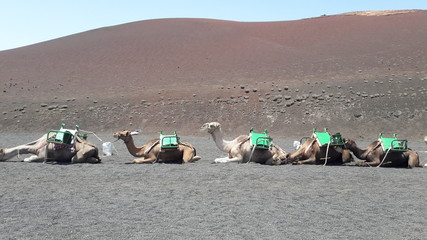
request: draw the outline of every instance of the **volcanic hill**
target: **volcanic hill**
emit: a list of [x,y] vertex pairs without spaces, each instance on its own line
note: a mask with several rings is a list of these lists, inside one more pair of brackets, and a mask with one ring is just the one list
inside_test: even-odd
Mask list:
[[141,129],[147,133],[177,130],[180,135],[199,135],[198,129],[205,122],[220,121],[226,135],[234,136],[247,133],[252,126],[259,131],[268,128],[272,136],[308,136],[314,127],[321,129],[326,128],[350,137],[376,138],[379,132],[387,134],[397,133],[407,139],[419,139],[427,133],[427,10],[409,10],[411,11],[358,12],[291,21],[269,22],[239,22],[204,19],[161,19],[142,21],[97,29],[24,47],[0,52],[0,115],[0,132],[47,131],[65,122],[69,128],[78,123],[83,129],[101,132],[111,132],[124,129]]

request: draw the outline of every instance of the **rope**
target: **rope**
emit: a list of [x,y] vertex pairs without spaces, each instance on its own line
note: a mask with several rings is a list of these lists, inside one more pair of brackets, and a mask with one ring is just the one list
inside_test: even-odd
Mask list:
[[20,155],[20,150],[18,148],[17,153],[18,153],[17,156],[18,159],[21,160]]
[[160,148],[160,152],[159,150],[156,156],[156,159],[151,163],[153,164],[157,163],[159,161],[159,157],[161,150]]
[[326,154],[325,161],[324,165],[322,166],[326,166],[328,158],[328,153],[330,146],[330,141],[327,146]]
[[383,163],[384,161],[391,149],[391,146],[387,151],[384,157],[378,166],[375,167],[380,167]]
[[116,154],[118,154],[118,151],[113,143],[111,143],[113,147],[114,151],[115,149]]
[[83,132],[84,132],[92,134],[100,141],[103,142],[103,140],[94,133],[96,132],[93,132],[79,129],[81,130],[78,131]]
[[307,152],[314,143],[316,140],[313,140],[305,150],[304,153],[305,155]]
[[249,164],[251,160],[253,154],[256,148],[257,147],[253,146],[249,159],[247,163],[245,164]]

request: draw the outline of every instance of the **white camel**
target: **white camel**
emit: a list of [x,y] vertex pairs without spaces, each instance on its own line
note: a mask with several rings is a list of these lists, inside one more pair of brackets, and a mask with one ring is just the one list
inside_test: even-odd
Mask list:
[[202,131],[206,131],[211,134],[218,148],[222,151],[228,153],[228,157],[221,158],[217,158],[213,161],[216,163],[224,163],[231,162],[246,163],[251,162],[269,165],[279,165],[285,163],[288,154],[284,151],[278,146],[274,144],[268,149],[253,149],[253,146],[251,146],[250,135],[242,135],[230,141],[223,140],[223,135],[220,123],[216,122],[211,122],[209,123],[205,123],[201,128]]
[[10,148],[0,149],[0,161],[5,161],[21,154],[33,154],[33,155],[24,159],[23,162],[45,162],[49,161],[60,162],[83,163],[99,163],[101,160],[98,155],[98,148],[93,144],[77,136],[73,139],[73,144],[67,145],[61,145],[50,142],[47,141],[47,133],[37,140],[29,143]]

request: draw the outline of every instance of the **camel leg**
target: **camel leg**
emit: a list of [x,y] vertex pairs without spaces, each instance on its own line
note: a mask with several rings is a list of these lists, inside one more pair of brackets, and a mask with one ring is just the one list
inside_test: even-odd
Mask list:
[[241,160],[241,158],[235,157],[233,158],[225,157],[223,158],[216,158],[214,161],[214,163],[221,163],[236,162],[240,162]]
[[419,155],[415,152],[409,151],[404,155],[408,155],[408,168],[419,167],[423,167],[420,163],[419,159]]
[[133,160],[133,163],[138,164],[151,163],[153,163],[157,160],[154,158],[146,158],[148,159],[142,158],[137,158]]
[[75,158],[75,156],[74,156],[71,161],[73,163],[99,163],[102,161],[98,158],[94,157],[88,157],[80,159]]
[[198,156],[194,156],[194,150],[190,149],[186,150],[184,150],[183,153],[183,163],[195,162],[201,159],[202,158]]
[[156,163],[154,162],[158,161],[156,154],[150,153],[149,153],[147,157],[137,158],[133,160],[133,163],[137,164],[152,163]]
[[30,147],[26,145],[21,145],[16,147],[10,148],[1,149],[0,152],[0,161],[5,161],[14,157],[21,154],[37,154],[37,150]]
[[190,162],[195,162],[200,160],[202,158],[199,156],[194,156],[191,160]]
[[45,159],[42,155],[42,157],[35,155],[31,155],[33,156],[28,157],[23,160],[23,162],[44,162]]
[[377,166],[382,162],[379,160],[375,160],[373,161],[357,161],[356,164],[358,166],[369,166],[373,167]]
[[0,161],[4,161],[7,159],[4,159],[5,153],[4,154],[4,149],[0,149]]
[[351,156],[350,150],[346,149],[345,148],[342,152],[342,162],[344,163],[348,163],[352,161],[353,159],[352,154]]
[[74,163],[98,163],[102,161],[98,158],[96,153],[97,149],[93,147],[89,148],[85,148],[76,152],[76,154],[72,157],[71,162]]
[[281,165],[282,163],[280,159],[278,158],[272,158],[268,159],[265,163],[265,165]]
[[299,160],[292,163],[293,164],[297,165],[302,164],[314,164],[316,163],[316,159],[314,155],[309,158],[305,160]]

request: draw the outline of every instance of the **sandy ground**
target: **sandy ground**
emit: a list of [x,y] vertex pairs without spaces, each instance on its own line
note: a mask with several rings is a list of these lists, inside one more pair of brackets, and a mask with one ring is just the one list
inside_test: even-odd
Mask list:
[[[7,162],[0,162],[0,174],[2,181],[0,193],[0,239],[427,239],[427,219],[426,192],[427,170],[421,168],[407,169],[363,168],[351,166],[265,166],[254,164],[211,164],[214,158],[224,156],[208,137],[184,137],[181,139],[194,143],[203,159],[195,164],[173,165],[162,164],[144,165],[126,164],[133,160],[121,141],[114,144],[119,154],[103,158],[103,163],[95,165],[87,164],[63,165],[57,164],[23,163],[17,157]],[[0,147],[8,147],[35,139],[38,135],[31,136],[6,134],[0,138]],[[420,152],[422,164],[427,161],[426,146],[421,142],[410,142],[410,146]],[[280,139],[274,141],[288,151],[292,151],[292,140]],[[138,145],[143,143],[150,137],[138,136],[134,139]],[[105,142],[113,140],[108,136],[101,136]]]

